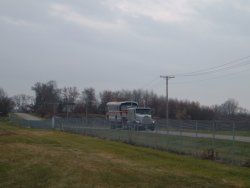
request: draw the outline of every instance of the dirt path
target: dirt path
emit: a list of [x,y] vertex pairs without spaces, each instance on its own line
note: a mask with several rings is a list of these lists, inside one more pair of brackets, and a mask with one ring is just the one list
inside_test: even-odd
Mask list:
[[16,115],[23,119],[28,120],[30,120],[39,121],[43,119],[26,113],[15,113]]

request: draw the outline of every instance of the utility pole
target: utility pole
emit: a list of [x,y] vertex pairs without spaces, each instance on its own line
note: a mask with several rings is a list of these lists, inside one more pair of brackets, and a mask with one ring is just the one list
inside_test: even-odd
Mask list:
[[176,78],[173,76],[159,76],[162,78],[166,80],[166,119],[167,133],[169,133],[168,118],[168,80],[172,79],[170,78]]
[[52,123],[52,127],[54,130],[55,126],[55,119],[56,109],[56,105],[60,104],[56,102],[51,102],[53,103],[46,103],[52,105],[53,105],[53,110]]
[[68,106],[69,104],[68,103],[68,98],[67,100],[66,106],[67,114],[67,121],[69,116]]

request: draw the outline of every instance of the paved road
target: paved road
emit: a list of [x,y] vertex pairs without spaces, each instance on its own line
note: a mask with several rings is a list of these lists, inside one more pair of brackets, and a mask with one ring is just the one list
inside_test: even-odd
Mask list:
[[42,120],[41,118],[25,113],[15,113],[16,115],[23,119],[27,120],[31,120],[38,121]]
[[153,132],[160,134],[161,134],[178,135],[190,137],[205,138],[213,138],[223,140],[231,140],[235,139],[235,141],[248,142],[250,143],[250,137],[242,136],[237,136],[233,137],[232,135],[224,135],[214,134],[216,135],[211,134],[201,133],[197,133],[197,136],[196,133],[190,132],[183,132],[173,131],[169,131],[169,133],[166,131],[160,131],[158,130]]
[[[228,135],[214,134],[216,135],[205,133],[201,133],[189,132],[169,131],[169,133],[166,131],[160,130],[159,130],[152,131],[148,131],[152,133],[163,134],[167,134],[171,135],[184,136],[196,138],[205,138],[225,140],[229,140],[233,141],[234,138],[236,142],[237,141],[246,142],[250,143],[250,137],[242,136],[237,136],[233,137],[232,135]],[[38,121],[42,120],[41,118],[25,113],[14,113],[17,115],[22,118],[26,120],[31,120]],[[102,128],[105,129],[111,129],[109,128]],[[96,128],[97,127],[93,128],[92,126],[93,129],[97,129]],[[100,129],[101,128],[97,128],[98,129]],[[87,127],[90,128],[91,128],[91,127]]]
[[[146,130],[141,132],[146,132],[158,134],[166,134],[178,136],[184,136],[196,138],[208,138],[213,139],[226,140],[233,141],[234,138],[236,140],[234,141],[246,142],[250,143],[250,137],[242,136],[237,136],[233,137],[232,135],[225,135],[215,134],[213,137],[213,134],[199,133],[198,132],[196,136],[196,133],[192,132],[185,132],[173,131],[169,131],[169,133],[166,131],[157,130],[153,131]],[[87,127],[90,129],[103,129],[107,130],[111,128],[104,127],[106,128],[94,127]],[[118,129],[121,130],[123,129]]]

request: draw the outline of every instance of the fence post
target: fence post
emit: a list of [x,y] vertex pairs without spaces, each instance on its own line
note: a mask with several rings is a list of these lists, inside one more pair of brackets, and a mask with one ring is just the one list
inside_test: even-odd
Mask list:
[[180,136],[182,136],[181,125],[182,127],[182,122],[180,120],[179,127]]
[[169,128],[169,121],[170,120],[166,119],[166,123],[167,121],[166,126],[167,130],[167,134],[168,136],[170,131]]
[[52,129],[56,128],[55,127],[55,118],[56,117],[52,116]]
[[63,121],[61,121],[61,131],[64,131],[64,128]]
[[213,135],[212,142],[212,146],[214,150],[214,148],[215,134],[215,121],[213,121],[212,127],[213,125],[212,130],[212,137]]
[[235,122],[233,122],[233,143],[235,140]]
[[196,119],[195,126],[196,138],[198,137],[198,123]]
[[235,147],[234,149],[235,143],[235,122],[233,122],[233,137],[232,150],[232,162],[234,162],[234,153]]

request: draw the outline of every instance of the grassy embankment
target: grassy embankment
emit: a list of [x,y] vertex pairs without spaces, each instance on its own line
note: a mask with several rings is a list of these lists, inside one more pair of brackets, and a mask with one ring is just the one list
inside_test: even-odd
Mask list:
[[183,156],[151,149],[137,147],[115,142],[77,135],[58,132],[27,129],[21,128],[10,123],[5,120],[0,120],[0,187],[250,187],[250,170],[247,168],[221,164],[215,162],[195,159],[189,156]]
[[[187,154],[195,156],[199,158],[214,158],[215,160],[230,163],[236,163],[234,164],[249,166],[250,158],[250,143],[228,140],[223,140],[208,138],[194,138],[185,136],[175,135],[177,136],[172,135],[158,134],[150,132],[132,131],[119,130],[109,129],[94,129],[96,130],[86,128],[82,129],[79,127],[75,127],[70,131],[82,134],[93,135],[101,138],[105,138],[113,140],[121,141],[140,146],[149,147],[181,154]],[[208,153],[212,149],[215,154],[209,157],[210,154]],[[73,126],[71,125],[67,128],[72,128]]]

